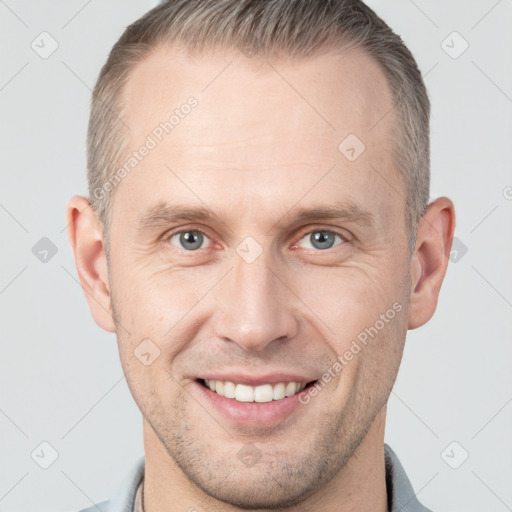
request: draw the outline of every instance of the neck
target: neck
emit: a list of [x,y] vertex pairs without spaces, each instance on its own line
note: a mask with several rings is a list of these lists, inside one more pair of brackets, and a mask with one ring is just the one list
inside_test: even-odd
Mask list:
[[[385,473],[384,444],[384,434],[386,407],[383,407],[376,417],[371,427],[347,463],[326,486],[296,506],[287,508],[286,512],[312,512],[316,510],[327,512],[388,512],[388,506]],[[189,511],[201,512],[211,510],[218,512],[246,512],[248,511],[218,500],[208,495],[188,478],[169,455],[149,424],[144,419],[143,428],[144,433],[145,465],[143,504],[143,512],[156,512],[160,510],[175,511]],[[257,512],[264,512],[262,508]]]

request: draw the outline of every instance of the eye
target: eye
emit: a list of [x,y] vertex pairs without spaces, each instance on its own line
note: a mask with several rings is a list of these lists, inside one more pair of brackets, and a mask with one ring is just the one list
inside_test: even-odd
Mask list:
[[340,235],[334,232],[326,230],[316,230],[308,233],[300,240],[305,240],[310,243],[312,247],[305,247],[301,245],[301,247],[308,249],[312,249],[323,250],[333,248],[336,238],[340,239],[341,242],[335,245],[340,245],[345,242],[344,238]]
[[[178,232],[168,237],[168,241],[174,245],[178,244],[178,247],[184,249],[188,251],[194,251],[198,249],[202,248],[203,243],[208,239],[206,235],[202,232],[198,230],[183,230],[185,231]],[[172,242],[174,238],[176,244]]]

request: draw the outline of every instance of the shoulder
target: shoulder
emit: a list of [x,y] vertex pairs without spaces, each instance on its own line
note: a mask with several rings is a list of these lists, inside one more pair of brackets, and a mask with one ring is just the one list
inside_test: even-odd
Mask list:
[[401,463],[396,454],[389,445],[384,443],[386,475],[386,482],[388,493],[388,499],[390,506],[390,512],[433,512],[424,506],[419,502],[409,479]]
[[125,475],[120,485],[113,496],[109,499],[93,504],[89,507],[76,511],[77,512],[133,512],[134,502],[137,489],[144,475],[145,460],[144,456],[141,456]]

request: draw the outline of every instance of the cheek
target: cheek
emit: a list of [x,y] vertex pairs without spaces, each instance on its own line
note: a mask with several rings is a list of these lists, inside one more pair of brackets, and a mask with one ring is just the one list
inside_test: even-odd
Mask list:
[[[123,367],[132,370],[138,381],[154,383],[162,377],[152,374],[158,371],[164,372],[169,369],[177,357],[184,352],[203,323],[207,321],[208,313],[214,306],[215,301],[211,302],[206,297],[208,291],[212,286],[211,281],[216,277],[205,272],[194,271],[182,272],[167,269],[157,270],[148,268],[145,272],[126,265],[117,277],[115,300],[123,328],[118,329],[118,341]],[[156,360],[147,370],[141,373],[141,361],[137,360],[137,355],[144,359]],[[142,357],[142,353],[150,355]]]
[[[407,307],[405,293],[405,280],[399,280],[403,270],[396,267],[391,270],[366,266],[330,270],[320,281],[320,275],[310,277],[315,281],[303,281],[300,291],[301,297],[321,323],[312,316],[312,321],[321,328],[327,342],[335,355],[342,362],[344,378],[338,383],[344,388],[343,392],[348,393],[346,388],[352,386],[361,379],[365,382],[373,382],[375,386],[380,388],[381,382],[389,384],[394,379],[395,369],[399,363],[405,337],[407,320]],[[306,285],[312,282],[324,282],[323,286],[315,290]]]
[[144,358],[139,359],[131,353],[126,353],[121,358],[123,361],[123,371],[132,396],[142,413],[146,417],[154,417],[156,411],[162,408],[162,400],[167,408],[170,404],[176,403],[177,399],[181,392],[181,387],[176,384],[166,365],[163,353],[148,366],[143,362]]
[[397,275],[390,271],[361,265],[352,267],[323,269],[309,272],[307,277],[297,279],[295,283],[297,294],[308,308],[321,319],[340,340],[345,340],[356,335],[362,330],[378,321],[381,314],[385,314],[395,302],[401,303],[403,299],[403,287],[398,285]]
[[181,273],[167,267],[160,269],[154,265],[147,265],[143,268],[134,264],[122,266],[115,277],[116,302],[127,325],[128,330],[138,332],[147,330],[146,334],[161,334],[162,330],[172,328],[192,307],[201,293],[200,282],[194,276],[192,284],[192,274]]

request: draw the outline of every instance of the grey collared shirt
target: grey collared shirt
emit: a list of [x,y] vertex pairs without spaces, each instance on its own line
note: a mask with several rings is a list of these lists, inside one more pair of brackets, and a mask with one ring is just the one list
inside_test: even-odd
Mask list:
[[[389,512],[433,512],[421,504],[417,499],[406,473],[394,451],[386,444],[384,444],[385,456],[386,482]],[[112,498],[78,512],[97,512],[98,508],[103,512],[142,512],[141,485],[144,475],[145,458],[141,457],[126,475],[122,483]]]

